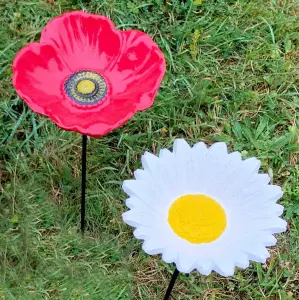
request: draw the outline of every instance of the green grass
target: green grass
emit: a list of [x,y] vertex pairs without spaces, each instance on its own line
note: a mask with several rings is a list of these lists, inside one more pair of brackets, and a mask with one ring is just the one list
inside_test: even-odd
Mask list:
[[[162,299],[173,269],[171,265],[163,264],[159,256],[151,257],[141,252],[141,243],[132,238],[132,230],[122,222],[121,215],[125,210],[125,194],[121,192],[122,180],[132,177],[133,170],[139,167],[141,154],[147,150],[156,152],[163,147],[170,147],[176,137],[183,137],[192,143],[202,140],[206,142],[225,141],[231,150],[241,151],[244,157],[256,156],[262,160],[262,170],[270,174],[274,183],[282,185],[285,193],[281,202],[285,207],[285,217],[289,224],[287,233],[279,236],[277,247],[271,249],[271,258],[263,265],[253,263],[246,271],[237,270],[234,277],[224,278],[215,274],[205,277],[193,272],[190,276],[181,275],[173,292],[173,299],[280,299],[284,300],[299,299],[299,170],[298,166],[299,140],[298,118],[299,96],[299,2],[291,0],[270,0],[240,1],[208,0],[197,6],[190,1],[134,0],[13,0],[0,0],[0,220],[0,299],[63,299],[96,299]],[[101,139],[90,139],[88,146],[87,233],[83,239],[78,232],[80,199],[80,166],[81,138],[79,134],[63,131],[46,119],[31,112],[16,95],[11,83],[11,66],[13,57],[19,49],[29,42],[38,40],[42,29],[49,19],[61,13],[77,9],[108,15],[120,29],[138,28],[150,34],[164,51],[167,61],[167,73],[153,107],[145,112],[139,113],[125,126]]]

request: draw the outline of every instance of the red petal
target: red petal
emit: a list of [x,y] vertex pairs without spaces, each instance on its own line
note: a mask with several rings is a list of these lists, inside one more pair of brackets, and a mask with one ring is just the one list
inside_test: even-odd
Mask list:
[[44,29],[41,36],[41,43],[51,44],[58,49],[62,58],[73,71],[85,69],[97,70],[100,71],[104,69],[117,58],[120,51],[121,44],[119,32],[115,28],[113,23],[107,18],[103,16],[95,15],[79,11],[67,13],[51,20]]
[[62,84],[71,73],[65,65],[53,47],[49,45],[44,45],[37,43],[31,43],[21,50],[14,59],[13,68],[13,83],[19,95],[29,105],[31,109],[38,113],[46,114],[46,107],[53,103],[59,102],[63,101],[64,97],[63,87]]
[[65,101],[63,104],[53,104],[48,107],[48,111],[57,111],[49,115],[51,119],[63,129],[68,130],[76,131],[89,136],[97,137],[102,136],[121,126],[133,116],[136,110],[133,102],[126,99],[123,101],[110,101],[109,99],[105,99],[102,106],[97,107],[93,109],[90,108],[82,109],[75,107],[69,107]]
[[135,30],[121,32],[124,50],[119,57],[119,60],[109,66],[111,67],[105,73],[106,78],[109,78],[112,88],[112,94],[117,95],[117,98],[127,98],[127,94],[131,97],[131,101],[135,101],[137,110],[142,110],[147,108],[152,105],[153,101],[164,75],[166,68],[164,56],[162,52],[150,37],[142,32]]

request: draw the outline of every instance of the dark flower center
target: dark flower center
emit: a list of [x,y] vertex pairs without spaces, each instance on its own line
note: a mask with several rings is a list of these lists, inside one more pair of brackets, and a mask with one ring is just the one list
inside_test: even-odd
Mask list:
[[85,71],[80,71],[73,74],[66,80],[64,85],[64,89],[69,98],[77,103],[81,105],[90,105],[95,104],[99,102],[106,96],[107,92],[107,85],[103,77],[99,74],[93,71],[83,70]]

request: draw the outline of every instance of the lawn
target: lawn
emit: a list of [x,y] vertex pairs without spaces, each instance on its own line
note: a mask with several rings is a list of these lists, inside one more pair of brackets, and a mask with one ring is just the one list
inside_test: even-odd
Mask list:
[[[277,236],[278,245],[270,250],[271,256],[264,265],[254,263],[246,270],[237,270],[234,277],[225,278],[215,274],[205,277],[195,272],[180,276],[173,292],[173,299],[280,299],[284,300],[299,299],[299,167],[298,163],[299,145],[299,91],[299,0],[208,0],[202,1],[164,0],[0,0],[0,253],[0,299],[38,300],[43,299],[67,300],[162,299],[175,266],[164,264],[159,256],[147,256],[141,249],[141,243],[133,238],[131,228],[122,222],[121,215],[125,210],[126,195],[121,191],[122,180],[132,178],[133,171],[140,166],[141,155],[146,150],[156,153],[163,147],[170,148],[175,138],[182,137],[192,144],[200,140],[210,144],[218,140],[226,142],[230,150],[240,151],[244,157],[257,156],[262,162],[262,171],[270,175],[273,183],[283,186],[284,194],[281,202],[285,207],[284,217],[288,223],[288,232]],[[105,15],[111,18],[119,29],[137,28],[150,34],[164,52],[167,62],[167,71],[154,105],[151,109],[138,114],[124,126],[103,138],[88,140],[87,234],[83,239],[79,232],[81,136],[76,133],[63,131],[47,119],[32,112],[17,96],[11,82],[11,65],[16,52],[29,42],[39,40],[41,30],[52,17],[71,10],[82,10]]]

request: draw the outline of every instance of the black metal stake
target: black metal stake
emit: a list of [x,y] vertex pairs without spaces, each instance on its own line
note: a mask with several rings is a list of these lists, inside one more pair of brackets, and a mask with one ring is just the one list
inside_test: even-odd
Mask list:
[[86,174],[87,150],[86,152],[87,144],[87,137],[86,135],[82,135],[82,158],[81,156],[82,166],[81,175],[82,180],[81,185],[81,232],[83,236],[85,229],[85,207],[86,203],[85,199],[86,195]]
[[164,298],[164,300],[168,300],[170,296],[175,283],[177,278],[179,274],[179,272],[177,268],[175,268],[175,269],[170,282],[165,295]]

